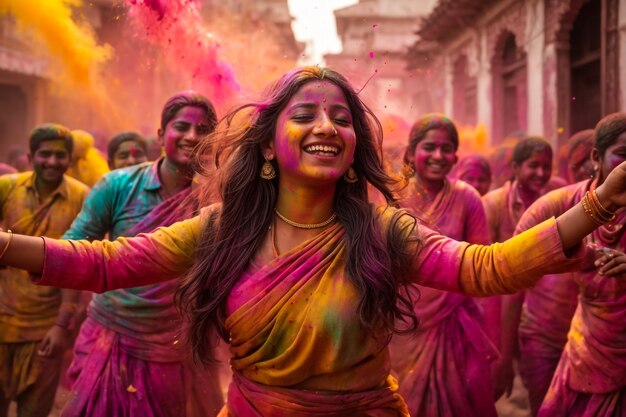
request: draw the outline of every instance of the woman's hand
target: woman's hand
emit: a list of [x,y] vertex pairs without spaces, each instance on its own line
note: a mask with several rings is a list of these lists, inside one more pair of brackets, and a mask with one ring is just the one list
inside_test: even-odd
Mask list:
[[607,210],[613,212],[622,207],[626,206],[626,162],[622,162],[620,165],[613,169],[604,182],[595,190],[601,203]]
[[597,268],[598,266],[598,274],[606,276],[618,276],[626,274],[626,254],[620,251],[610,248],[597,246],[593,248],[599,256],[594,263]]

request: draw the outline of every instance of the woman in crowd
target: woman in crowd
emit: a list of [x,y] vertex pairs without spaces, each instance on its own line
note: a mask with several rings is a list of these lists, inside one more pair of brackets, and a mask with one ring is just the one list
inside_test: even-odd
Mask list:
[[[410,288],[412,298],[416,300],[414,312],[421,322],[416,334],[395,337],[391,344],[392,369],[399,379],[400,393],[406,401],[411,415],[428,417],[451,416],[496,416],[491,379],[490,364],[498,355],[496,347],[489,339],[488,334],[497,342],[499,335],[499,299],[491,296],[485,304],[488,310],[488,317],[496,319],[494,323],[485,324],[484,315],[475,299],[462,295],[419,286]],[[457,129],[450,119],[441,114],[427,114],[420,117],[412,127],[404,157],[404,172],[413,173],[408,179],[408,186],[402,191],[401,206],[412,210],[428,225],[443,235],[461,241],[487,245],[490,241],[484,209],[478,192],[465,182],[446,178],[458,159],[456,154],[459,144]]]
[[504,186],[486,194],[483,198],[492,241],[501,242],[511,237],[522,214],[541,194],[542,189],[546,186],[551,176],[552,164],[552,150],[549,143],[539,137],[528,137],[515,144],[512,155],[511,168],[513,175],[512,179],[506,182]]
[[[609,417],[626,415],[626,351],[626,282],[623,277],[626,270],[626,237],[625,233],[626,211],[620,211],[615,215],[605,213],[593,219],[600,225],[585,241],[602,256],[596,265],[565,275],[543,277],[532,290],[527,291],[520,330],[520,345],[523,364],[528,357],[531,362],[525,375],[528,387],[537,392],[534,410],[540,417]],[[552,216],[557,216],[589,197],[605,182],[610,173],[626,160],[626,113],[615,113],[602,119],[595,128],[595,138],[591,155],[594,177],[548,194],[533,204],[520,220],[518,231],[523,231]],[[585,210],[593,212],[588,203],[597,204],[594,198],[589,198]]]
[[[566,342],[571,319],[575,311],[577,303],[578,287],[575,280],[575,273],[544,276],[536,286],[516,298],[509,300],[511,309],[517,315],[522,308],[518,331],[520,362],[519,367],[520,375],[527,390],[532,414],[536,416],[547,391]],[[567,176],[571,183],[585,181],[588,187],[594,172],[591,157],[595,130],[589,129],[577,133],[571,137],[568,143],[567,159],[568,163]],[[519,317],[514,317],[510,323],[518,323]],[[577,201],[581,200],[582,194]]]
[[[517,223],[524,212],[542,193],[551,177],[552,165],[552,150],[549,143],[541,137],[523,137],[513,148],[510,165],[512,178],[501,187],[486,194],[483,198],[483,202],[489,226],[492,242],[502,242],[513,236]],[[503,365],[502,376],[507,394],[519,397],[524,390],[521,386],[520,378],[515,379],[515,372],[512,366],[514,357],[517,351],[517,333],[523,293],[502,297],[502,307],[501,360]],[[514,400],[514,407],[522,407],[518,404],[527,403],[523,408],[528,408],[525,392],[521,401]]]
[[110,169],[113,170],[139,164],[148,161],[147,155],[148,149],[146,140],[139,134],[135,132],[123,132],[114,136],[109,142],[107,148],[107,161]]
[[589,179],[594,177],[593,164],[590,157],[594,141],[594,129],[587,129],[578,132],[571,137],[568,142],[567,163],[567,178],[571,184]]
[[[1,262],[32,271],[36,283],[101,291],[152,284],[187,274],[178,293],[177,301],[190,322],[185,334],[197,360],[210,361],[216,333],[229,342],[233,375],[223,416],[303,416],[326,415],[409,416],[389,370],[388,340],[403,317],[411,329],[417,324],[411,301],[398,292],[399,287],[412,282],[476,296],[516,291],[534,284],[538,276],[578,267],[585,248],[578,243],[597,226],[580,205],[498,246],[471,245],[442,236],[417,223],[401,209],[374,210],[367,201],[368,182],[390,200],[389,182],[380,159],[380,127],[347,80],[334,71],[309,66],[290,71],[272,85],[263,101],[243,108],[225,121],[233,123],[217,133],[220,160],[222,203],[203,210],[201,215],[148,234],[108,241],[65,241],[0,233]],[[626,205],[626,163],[615,170],[595,193],[606,211]]]
[[486,158],[478,154],[473,154],[462,158],[457,164],[455,168],[454,175],[457,178],[469,184],[477,190],[482,197],[489,191],[492,180],[492,175],[490,165]]
[[[95,416],[131,417],[136,416],[188,416],[208,417],[217,415],[223,403],[218,373],[214,367],[200,371],[186,359],[185,351],[176,346],[182,320],[174,305],[174,294],[178,284],[175,279],[152,285],[117,290],[95,295],[91,301],[87,319],[81,327],[74,349],[74,360],[67,374],[73,388],[62,417]],[[197,208],[192,195],[193,163],[193,150],[201,138],[212,132],[217,123],[216,113],[210,101],[197,93],[190,91],[174,95],[164,104],[158,136],[166,155],[154,162],[135,165],[111,171],[92,190],[82,210],[63,238],[91,240],[135,235],[191,217]],[[125,133],[114,138],[109,145],[109,162],[116,168],[145,156],[143,149],[134,147],[142,141],[138,135]]]

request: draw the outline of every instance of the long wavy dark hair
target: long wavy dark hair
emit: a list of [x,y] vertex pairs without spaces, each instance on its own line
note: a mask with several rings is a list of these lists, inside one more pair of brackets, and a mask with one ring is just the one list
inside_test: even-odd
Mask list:
[[[307,83],[323,80],[333,83],[343,91],[351,111],[357,140],[353,166],[359,179],[355,184],[340,179],[337,184],[334,201],[338,220],[345,229],[345,241],[348,255],[346,273],[362,295],[357,307],[362,325],[370,330],[383,326],[391,332],[409,331],[417,327],[417,322],[410,299],[399,293],[398,288],[408,281],[409,251],[406,239],[416,222],[398,221],[404,212],[396,212],[387,233],[384,237],[374,209],[368,201],[368,184],[376,188],[391,205],[394,201],[391,189],[395,181],[383,170],[381,147],[382,131],[380,123],[371,111],[360,99],[347,80],[337,72],[317,67],[302,67],[286,73],[268,89],[262,101],[240,107],[223,119],[215,134],[203,145],[207,151],[214,151],[220,179],[221,208],[213,213],[198,243],[195,263],[177,292],[176,301],[189,322],[188,341],[196,360],[209,362],[213,359],[212,348],[216,342],[215,332],[227,341],[229,334],[225,327],[227,299],[232,289],[259,249],[273,219],[278,190],[278,179],[270,180],[261,179],[259,175],[263,162],[262,145],[274,138],[278,116],[295,93]],[[396,320],[403,322],[402,331],[396,327]]]

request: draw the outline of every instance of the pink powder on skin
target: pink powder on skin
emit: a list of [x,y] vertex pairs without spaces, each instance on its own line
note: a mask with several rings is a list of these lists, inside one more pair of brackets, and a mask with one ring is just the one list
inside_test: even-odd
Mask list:
[[[354,160],[355,135],[352,125],[348,106],[345,97],[339,88],[330,83],[322,81],[305,85],[295,94],[286,107],[279,115],[275,140],[275,150],[281,173],[284,175],[308,178],[312,177],[328,179],[340,177]],[[303,151],[302,146],[306,143],[311,143],[316,141],[337,143],[344,148],[341,153],[336,159],[324,161]],[[338,137],[327,136],[332,128],[338,132]]]

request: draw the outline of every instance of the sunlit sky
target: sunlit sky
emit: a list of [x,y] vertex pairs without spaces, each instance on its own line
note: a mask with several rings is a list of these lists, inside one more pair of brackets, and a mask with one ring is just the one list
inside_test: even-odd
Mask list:
[[291,14],[294,19],[292,26],[295,36],[298,41],[304,42],[307,46],[305,51],[306,57],[302,58],[300,64],[323,64],[323,55],[327,53],[337,53],[341,51],[341,43],[337,33],[333,12],[334,10],[358,3],[358,0],[288,0],[289,9]]

